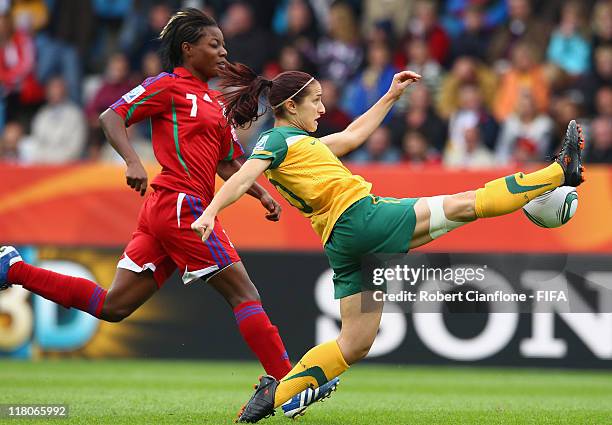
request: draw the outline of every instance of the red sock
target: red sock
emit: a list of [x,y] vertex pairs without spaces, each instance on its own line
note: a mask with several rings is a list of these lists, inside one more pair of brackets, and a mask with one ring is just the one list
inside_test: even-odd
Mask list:
[[267,373],[279,380],[287,374],[292,368],[287,353],[276,326],[272,325],[260,302],[256,301],[247,301],[235,307],[234,312],[241,334],[251,349],[256,355]]
[[107,292],[106,290],[90,280],[64,275],[30,265],[23,262],[18,262],[9,268],[8,279],[9,283],[21,285],[32,292],[67,308],[73,307],[97,317],[99,317]]

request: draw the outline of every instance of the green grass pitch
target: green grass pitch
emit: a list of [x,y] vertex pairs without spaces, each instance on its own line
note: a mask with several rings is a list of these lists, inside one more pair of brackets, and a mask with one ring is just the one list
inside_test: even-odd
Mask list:
[[[612,424],[612,373],[608,371],[583,371],[432,367],[362,365],[354,366],[342,377],[339,389],[330,399],[312,406],[304,417],[293,423],[278,410],[276,416],[259,422],[268,424],[437,424]],[[113,360],[101,361],[55,361],[25,362],[2,360],[0,364],[0,403],[65,403],[69,405],[69,418],[62,420],[23,420],[0,418],[2,424],[145,424],[231,424],[239,407],[249,398],[260,369],[255,363],[134,361]]]

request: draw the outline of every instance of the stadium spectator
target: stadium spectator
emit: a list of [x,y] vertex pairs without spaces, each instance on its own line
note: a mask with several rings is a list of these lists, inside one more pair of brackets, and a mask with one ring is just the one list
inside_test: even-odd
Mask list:
[[421,84],[417,84],[410,90],[408,99],[409,107],[402,113],[395,116],[392,120],[390,126],[394,143],[400,147],[405,133],[413,131],[417,131],[424,136],[429,144],[439,151],[443,150],[447,140],[447,123],[438,116],[431,104],[431,96],[426,86]]
[[23,143],[25,134],[23,126],[19,122],[14,121],[10,122],[7,122],[2,132],[0,140],[0,160],[7,162],[19,163],[23,162]]
[[272,40],[269,34],[256,26],[255,18],[252,7],[243,1],[230,4],[221,22],[227,48],[229,54],[228,61],[244,63],[252,68],[256,73],[262,73],[264,66],[272,57]]
[[582,117],[582,107],[580,94],[572,90],[568,90],[556,95],[554,102],[551,102],[550,114],[554,121],[554,127],[553,144],[551,153],[555,153],[559,150],[561,142],[566,132],[567,122],[572,119],[567,117],[573,117],[573,119]]
[[[430,0],[417,0],[414,5],[414,12],[407,29],[405,38],[409,40],[415,39],[421,39],[425,41],[427,45],[430,57],[440,64],[445,64],[450,50],[450,40],[446,32],[439,22],[435,2]],[[409,59],[406,55],[406,52],[400,50],[395,61],[396,64],[407,64]]]
[[19,119],[23,103],[28,101],[33,93],[35,101],[39,99],[37,85],[33,74],[35,55],[34,44],[27,32],[15,28],[10,14],[6,13],[0,16],[0,97],[2,104],[0,109],[3,113],[0,124],[6,120]]
[[320,77],[324,79],[330,79],[341,88],[355,75],[361,64],[364,54],[356,19],[350,6],[343,2],[336,2],[330,8],[326,35],[319,42],[317,48],[317,63],[320,73]]
[[493,102],[497,95],[497,80],[495,74],[485,65],[470,57],[461,57],[456,60],[451,71],[443,81],[437,104],[437,110],[441,117],[448,119],[457,109],[459,105],[459,92],[462,86],[468,84],[473,84],[477,85],[482,96],[487,109],[491,110]]
[[601,46],[612,46],[612,2],[609,0],[600,0],[595,5],[593,10],[591,27],[593,30],[592,45],[594,51]]
[[[367,53],[367,66],[346,88],[345,98],[343,104],[346,111],[354,118],[362,114],[370,108],[381,97],[385,94],[393,79],[394,75],[397,71],[391,63],[391,54],[390,50],[386,45],[379,43],[374,43],[369,45]],[[388,123],[392,117],[389,113],[383,122]]]
[[582,93],[587,111],[591,115],[595,113],[595,99],[598,89],[606,85],[612,85],[612,44],[601,46],[596,49],[594,53],[594,61],[595,65],[593,71],[582,76],[574,87]]
[[130,91],[133,85],[129,78],[130,71],[127,57],[123,54],[117,53],[110,58],[105,72],[104,80],[96,93],[86,107],[86,113],[90,128],[89,155],[92,158],[97,158],[100,147],[105,139],[98,120],[99,115],[107,109],[114,101]]
[[120,35],[122,23],[129,15],[132,8],[133,0],[115,0],[111,1],[105,0],[93,0],[95,25],[97,26],[89,60],[90,64],[95,71],[103,70],[107,61],[116,51],[115,47],[118,41]]
[[[157,52],[160,46],[160,42],[158,37],[161,31],[170,18],[172,11],[168,4],[161,2],[153,4],[146,8],[144,7],[140,8],[132,7],[131,11],[123,21],[119,36],[118,44],[121,50],[127,55],[130,60],[130,65],[133,69],[139,66],[145,56],[152,52]],[[146,6],[142,4],[139,6]]]
[[[411,70],[423,76],[419,84],[425,84],[433,97],[436,97],[442,81],[443,73],[443,69],[440,64],[430,57],[426,42],[420,39],[415,39],[404,42],[406,50],[408,59],[408,64],[402,69]],[[397,104],[397,109],[404,109],[407,105],[407,99],[410,93],[417,85],[407,90],[403,97]]]
[[505,69],[508,65],[515,46],[520,43],[529,44],[532,48],[534,53],[539,61],[548,44],[548,40],[550,33],[550,26],[545,22],[533,16],[530,0],[508,0],[508,9],[509,19],[504,25],[497,29],[492,38],[489,50],[489,61],[493,64],[496,69]]
[[494,114],[498,121],[503,121],[515,110],[518,101],[519,95],[523,90],[529,90],[534,98],[538,112],[543,112],[547,110],[549,103],[549,85],[542,66],[536,62],[534,50],[531,46],[525,43],[520,43],[513,48],[512,57],[512,65],[510,69],[503,77],[497,93],[494,108]]
[[591,123],[589,143],[587,148],[586,159],[589,163],[603,163],[612,164],[612,121],[610,118],[602,117],[598,117]]
[[[499,165],[510,163],[513,158],[517,159],[514,154],[518,147],[522,152],[531,152],[530,160],[537,160],[544,161],[549,152],[553,134],[554,124],[550,117],[542,113],[538,113],[533,96],[530,91],[525,90],[519,96],[516,111],[503,123],[496,148],[496,157]],[[524,155],[520,155],[522,163],[527,159]],[[529,145],[534,149],[527,148]]]
[[[459,97],[459,107],[455,113],[451,116],[449,123],[449,138],[445,150],[445,158],[449,153],[449,157],[456,158],[461,158],[466,152],[468,147],[466,137],[467,129],[478,128],[478,140],[482,139],[483,146],[494,150],[498,132],[498,125],[492,116],[486,109],[483,103],[482,95],[477,85],[467,84],[460,88]],[[474,144],[473,149],[477,149],[477,144]]]
[[547,57],[548,61],[556,65],[571,76],[582,74],[588,71],[590,64],[590,60],[591,48],[587,39],[583,34],[584,19],[581,4],[575,1],[565,3],[562,7],[560,26],[553,31],[547,51]]
[[476,58],[482,61],[486,61],[486,55],[490,39],[488,35],[488,31],[485,27],[485,17],[482,9],[478,6],[474,5],[466,8],[463,18],[463,31],[452,39],[451,52],[451,58],[453,62],[457,57],[468,56]]
[[404,0],[362,0],[362,7],[363,11],[362,16],[362,33],[370,35],[380,23],[388,23],[392,34],[394,38],[399,38],[403,36],[409,24],[413,2],[408,2]]
[[465,16],[470,8],[476,6],[482,9],[482,26],[487,32],[504,23],[507,18],[507,4],[506,0],[483,1],[463,0],[446,0],[444,3],[443,15],[441,21],[444,27],[452,38],[455,39],[463,33],[466,29],[466,23]]
[[399,150],[391,145],[391,134],[388,128],[382,125],[375,130],[365,143],[365,145],[350,156],[350,160],[357,163],[384,163],[389,164],[398,162],[401,156]]
[[81,85],[83,69],[82,64],[92,50],[91,42],[96,29],[91,1],[54,0],[48,26],[36,38],[37,57],[36,74],[39,81],[44,84],[51,78],[59,73],[66,82],[70,98],[77,103],[81,103]]
[[29,31],[31,34],[39,31],[47,25],[49,18],[49,11],[47,4],[44,0],[13,0],[11,7],[11,14],[17,28],[25,31]]
[[338,88],[332,80],[321,80],[320,82],[322,90],[322,101],[325,106],[326,112],[318,121],[318,127],[315,136],[320,137],[342,131],[352,122],[351,118],[339,105],[339,92]]
[[477,125],[463,127],[461,137],[464,141],[464,145],[463,149],[449,149],[445,150],[443,158],[444,165],[451,168],[479,169],[495,167],[495,159],[493,153],[485,146],[481,137],[481,131]]
[[64,80],[60,77],[56,77],[48,81],[46,89],[47,102],[35,115],[32,126],[32,138],[31,145],[32,151],[31,162],[38,163],[58,164],[79,160],[85,146],[87,131],[86,122],[82,109],[68,98]]
[[391,24],[389,21],[382,21],[377,23],[370,32],[364,35],[364,39],[367,44],[376,43],[381,43],[386,44],[390,46],[395,46],[395,39],[393,36]]
[[595,101],[596,110],[596,114],[602,116],[612,119],[612,85],[603,86],[597,91]]
[[[238,1],[243,2],[248,5],[253,13],[253,20],[255,27],[261,30],[272,31],[274,17],[277,11],[279,0],[234,0],[230,1],[224,0],[191,0],[192,1],[199,1],[203,4],[214,5],[215,3],[219,5],[216,9],[219,11],[218,16],[222,16],[225,11],[233,4],[231,3]],[[179,0],[180,7],[187,7],[183,4],[190,0],[183,0]]]
[[163,65],[159,56],[156,52],[150,51],[143,56],[141,70],[144,78],[156,76],[163,71]]
[[302,53],[314,61],[316,53],[316,43],[320,35],[309,3],[305,0],[289,0],[284,8],[282,7],[278,10],[274,20],[274,28],[280,39],[279,44],[284,45],[288,44],[295,45]]
[[441,158],[439,152],[431,146],[426,137],[420,132],[412,130],[406,133],[405,134],[402,141],[402,162],[412,165],[426,166],[435,165],[439,165],[441,162]]
[[278,60],[270,62],[267,64],[263,73],[266,78],[272,79],[281,72],[293,70],[300,70],[306,72],[315,72],[315,65],[305,57],[297,47],[293,45],[287,44],[282,47],[278,55]]

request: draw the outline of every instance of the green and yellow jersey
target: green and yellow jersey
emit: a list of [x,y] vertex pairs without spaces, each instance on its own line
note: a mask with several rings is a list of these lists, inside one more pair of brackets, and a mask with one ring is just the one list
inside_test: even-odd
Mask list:
[[311,220],[312,227],[325,244],[337,220],[346,209],[354,203],[370,194],[371,184],[365,181],[362,177],[352,174],[325,145],[316,138],[309,136],[307,132],[293,127],[276,127],[261,134],[250,158],[273,160],[264,174],[288,202],[300,210],[302,214]]

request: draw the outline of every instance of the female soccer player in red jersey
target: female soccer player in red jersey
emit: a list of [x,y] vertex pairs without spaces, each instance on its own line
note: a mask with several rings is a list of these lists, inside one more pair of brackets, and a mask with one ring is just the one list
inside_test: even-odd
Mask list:
[[[205,242],[189,227],[213,198],[216,173],[226,180],[241,167],[236,159],[244,154],[225,118],[219,93],[209,88],[207,81],[216,76],[227,60],[223,36],[214,20],[196,9],[188,9],[174,14],[161,33],[163,59],[173,71],[149,78],[125,95],[100,116],[100,121],[109,141],[127,163],[126,179],[129,186],[144,196],[147,188],[147,174],[140,160],[128,140],[126,126],[147,118],[151,120],[153,149],[163,171],[152,181],[153,192],[146,198],[139,215],[137,227],[119,262],[115,277],[108,291],[89,280],[59,274],[26,264],[13,247],[0,248],[0,291],[14,283],[59,304],[85,311],[102,320],[117,322],[129,316],[161,287],[174,270],[178,267],[185,285],[201,277],[222,294],[233,309],[241,334],[268,373],[280,379],[292,369],[276,326],[272,325],[261,305],[258,291],[251,281],[235,249],[219,222],[209,240]],[[259,199],[267,211],[266,218],[272,221],[279,220],[280,206],[262,187],[254,183],[248,193]]]

